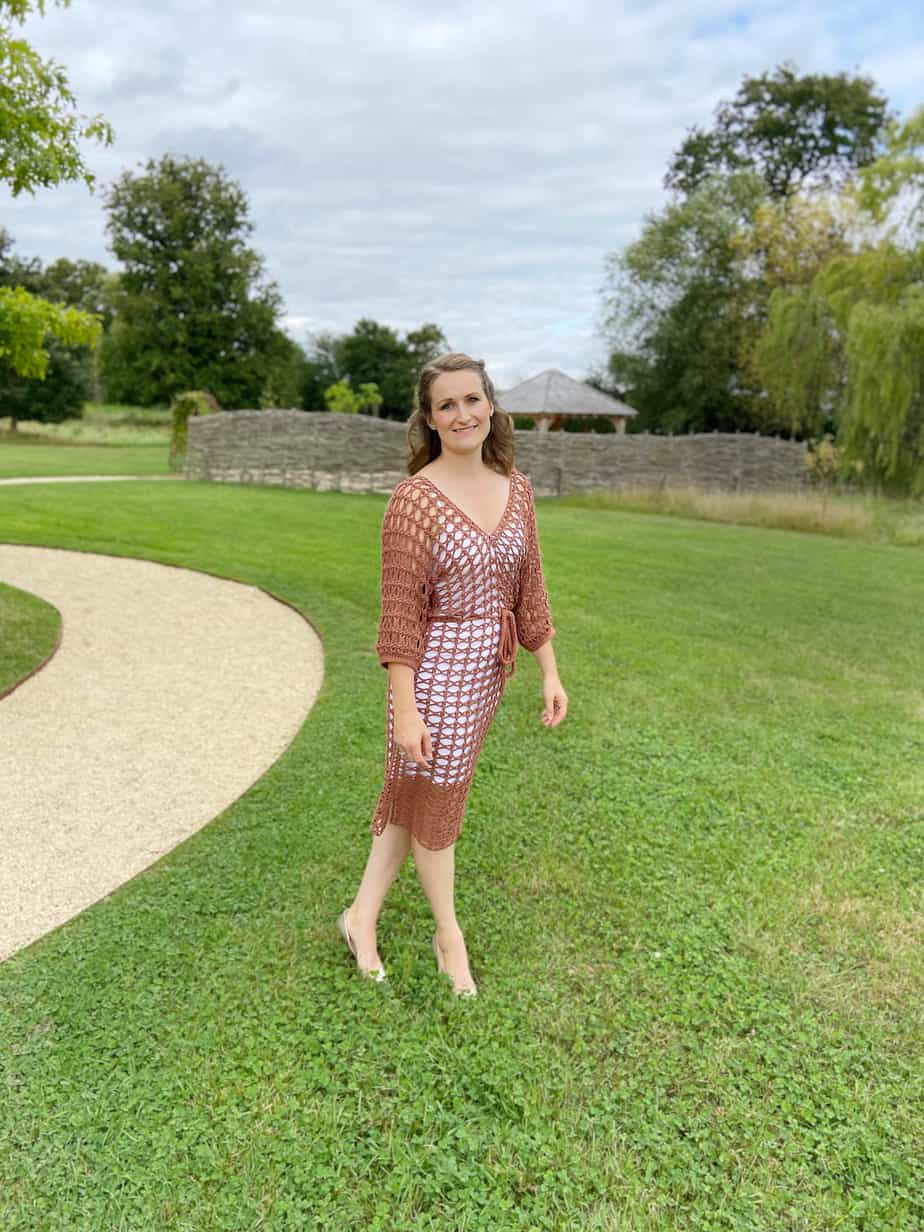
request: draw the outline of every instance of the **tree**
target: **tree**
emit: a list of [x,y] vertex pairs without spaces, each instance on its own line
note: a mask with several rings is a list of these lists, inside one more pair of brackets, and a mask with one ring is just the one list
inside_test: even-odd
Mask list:
[[350,414],[363,413],[367,406],[373,415],[376,414],[382,400],[377,386],[373,383],[365,383],[360,385],[358,390],[354,391],[346,381],[338,381],[324,391],[324,397],[329,411]]
[[924,496],[924,243],[903,249],[887,238],[874,246],[833,258],[816,275],[810,286],[775,290],[771,298],[769,321],[756,347],[755,360],[774,401],[789,412],[796,427],[818,433],[820,413],[827,412],[837,429],[837,443],[849,461],[859,462],[869,480]]
[[900,197],[906,197],[909,205],[907,225],[913,228],[924,226],[924,106],[920,106],[903,125],[894,119],[889,122],[885,152],[875,162],[861,171],[856,188],[856,201],[878,222],[885,222],[889,210]]
[[687,432],[753,427],[749,400],[738,381],[737,362],[740,328],[736,305],[743,275],[731,242],[738,229],[751,218],[766,193],[761,181],[750,172],[707,180],[686,199],[669,205],[661,214],[647,216],[641,237],[622,253],[608,256],[604,328],[611,345],[608,367],[610,383],[627,390],[626,399],[639,413],[632,430]]
[[44,348],[46,336],[51,333],[69,346],[92,345],[101,326],[76,310],[52,303],[30,295],[21,288],[0,288],[0,359],[6,362],[17,375],[44,379],[48,366],[48,355]]
[[404,344],[408,355],[412,388],[416,383],[416,378],[421,368],[441,353],[450,348],[441,328],[434,323],[426,323],[416,330],[407,332]]
[[[14,434],[21,419],[53,424],[82,416],[84,404],[91,395],[92,379],[85,357],[76,348],[94,346],[99,336],[92,324],[87,326],[85,314],[27,295],[21,288],[13,292],[0,289],[0,416],[9,416]],[[41,355],[41,366],[32,366],[35,355]],[[24,348],[31,358],[25,363],[21,362]]]
[[837,428],[837,444],[849,465],[861,469],[866,479],[919,496],[924,495],[924,157],[924,108],[919,108],[905,124],[891,123],[886,150],[842,194],[845,207],[858,208],[868,221],[867,231],[845,251],[829,254],[807,283],[794,272],[772,292],[767,323],[757,342],[754,361],[771,396],[796,424],[818,431],[820,413],[826,413]]
[[244,242],[253,229],[244,191],[219,168],[204,161],[165,155],[158,161],[150,158],[141,174],[126,172],[110,186],[105,197],[111,250],[124,266],[115,298],[115,318],[102,352],[107,397],[148,405],[168,402],[175,393],[187,389],[208,389],[226,406],[257,406],[280,351],[278,320],[283,306],[277,284],[264,281],[263,259]]
[[112,283],[116,276],[99,263],[83,260],[57,259],[44,268],[39,258],[22,258],[14,253],[14,240],[8,231],[0,226],[0,287],[21,287],[33,295],[80,310],[98,319],[104,330],[110,325],[112,313],[110,303]]
[[879,151],[881,134],[889,118],[886,98],[876,93],[871,78],[823,75],[797,76],[795,66],[787,62],[770,74],[744,78],[735,99],[718,104],[712,129],[692,128],[674,156],[664,180],[665,187],[689,196],[708,176],[750,169],[761,176],[772,198],[783,198],[795,189],[843,186],[858,169],[872,163]]
[[342,375],[338,355],[339,338],[331,332],[321,332],[309,336],[303,391],[303,408],[308,411],[321,410],[325,405],[325,390],[342,379]]
[[276,408],[296,408],[302,405],[308,370],[308,360],[302,347],[281,330],[276,330],[269,344],[266,356],[268,361],[269,371],[260,396],[260,407],[265,409]]
[[118,276],[98,262],[58,258],[44,268],[41,279],[42,294],[49,299],[62,302],[97,316],[102,324],[104,331],[112,324],[112,298],[118,286]]
[[[44,62],[24,39],[13,37],[13,25],[21,25],[32,12],[44,15],[46,0],[0,0],[0,180],[8,184],[14,197],[23,192],[81,178],[92,190],[94,179],[84,161],[78,144],[81,137],[111,144],[112,130],[100,116],[90,119],[73,113],[74,100],[64,70],[52,61]],[[54,394],[54,383],[29,404],[29,394],[37,392],[21,380],[44,380],[50,364],[59,377],[58,392],[65,386],[75,391],[76,361],[61,350],[62,345],[95,347],[101,332],[99,320],[74,308],[44,301],[29,293],[19,280],[12,279],[0,287],[0,369],[4,390],[3,414],[9,414],[13,432],[25,406],[29,413],[65,417],[73,411],[73,397],[68,408]],[[0,260],[5,260],[10,238],[0,232]],[[70,0],[56,0],[65,7]]]
[[[831,371],[830,341],[820,326],[819,305],[810,289],[813,279],[829,261],[850,251],[853,236],[858,227],[858,212],[848,199],[806,197],[796,193],[785,199],[760,203],[748,225],[740,227],[730,242],[742,266],[735,312],[739,324],[737,361],[741,386],[751,389],[753,414],[764,431],[784,430],[815,435],[832,428],[833,399],[828,388]],[[780,367],[778,348],[793,348],[792,361]],[[803,334],[807,329],[818,346],[806,347]],[[793,296],[773,296],[777,292],[793,292]]]
[[814,286],[826,305],[832,332],[838,342],[834,360],[845,372],[839,390],[837,441],[849,458],[860,461],[869,479],[924,496],[924,242],[901,247],[888,237],[872,248],[834,260],[818,274]]
[[360,319],[354,328],[353,333],[341,339],[337,352],[342,374],[355,388],[364,383],[376,383],[382,393],[382,417],[406,419],[412,409],[413,395],[417,372],[428,359],[446,348],[445,338],[437,325],[428,323],[400,338],[396,331],[370,319]]
[[848,393],[839,437],[849,457],[862,459],[867,475],[919,497],[924,496],[924,294],[922,253],[917,253],[915,281],[906,286],[894,303],[881,305],[864,300],[858,303],[851,314],[847,339]]
[[[13,26],[22,24],[31,13],[45,14],[46,0],[0,0],[0,180],[8,184],[14,197],[25,191],[32,193],[39,187],[50,187],[66,181],[83,180],[91,190],[96,180],[84,161],[79,144],[83,138],[109,145],[114,140],[111,127],[101,116],[87,117],[74,112],[76,100],[70,89],[64,69],[53,61],[43,61],[25,40],[14,37]],[[67,7],[71,0],[52,0],[61,7]]]
[[[51,300],[61,302],[92,314],[101,322],[104,337],[111,326],[113,315],[113,299],[118,289],[119,276],[98,262],[58,258],[44,268],[39,293]],[[103,399],[101,362],[101,347],[95,347],[90,351],[72,357],[72,370],[81,372],[81,384],[85,391],[80,406],[88,400],[100,403]],[[76,386],[73,399],[76,406]]]
[[92,368],[87,348],[94,345],[102,330],[101,318],[94,313],[82,312],[75,284],[60,280],[60,263],[43,271],[40,260],[15,257],[11,235],[0,227],[0,381],[0,416],[10,416],[12,433],[17,431],[17,421],[25,419],[53,423],[80,417],[92,387]]
[[410,410],[409,357],[396,331],[371,319],[360,319],[354,328],[353,333],[342,338],[337,352],[344,379],[356,388],[363,383],[376,382],[381,392],[385,414]]
[[777,288],[771,293],[766,323],[754,340],[750,360],[751,367],[765,389],[769,405],[764,415],[766,425],[788,429],[792,434],[817,438],[834,427],[846,374],[843,365],[842,345],[832,325],[828,306],[813,284],[789,289]]
[[406,419],[412,409],[415,384],[420,368],[437,354],[449,348],[441,329],[432,322],[408,332],[402,339],[394,329],[365,317],[357,322],[352,333],[338,337],[328,333],[315,336],[309,358],[309,377],[306,389],[305,409],[317,409],[328,387],[344,380],[354,391],[365,384],[375,384],[380,392],[382,409],[371,411],[386,417]]

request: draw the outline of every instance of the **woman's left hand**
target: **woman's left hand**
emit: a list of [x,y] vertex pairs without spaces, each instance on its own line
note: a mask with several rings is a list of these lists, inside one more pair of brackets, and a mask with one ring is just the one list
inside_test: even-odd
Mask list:
[[542,716],[542,723],[548,727],[555,727],[561,722],[567,713],[568,702],[567,695],[558,677],[544,678],[543,687],[545,707]]

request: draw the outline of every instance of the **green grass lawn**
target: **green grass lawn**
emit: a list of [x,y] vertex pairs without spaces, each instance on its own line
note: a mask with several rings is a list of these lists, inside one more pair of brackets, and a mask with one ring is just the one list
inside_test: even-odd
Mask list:
[[9,418],[0,418],[0,478],[99,474],[150,475],[169,474],[170,412],[164,408],[140,408],[129,406],[87,403],[81,419],[55,424],[21,421],[15,434],[11,434]]
[[18,445],[3,442],[0,446],[0,478],[52,476],[63,475],[165,475],[171,473],[168,463],[168,447],[164,445],[113,446],[93,444],[40,444]]
[[38,597],[4,584],[0,580],[0,696],[35,669],[50,656],[56,646],[61,629],[61,614],[50,604]]
[[559,729],[544,729],[539,671],[524,650],[478,764],[457,856],[457,905],[480,997],[457,1001],[435,972],[430,911],[410,860],[386,900],[378,933],[388,984],[359,979],[334,924],[362,874],[383,766],[386,675],[375,657],[382,497],[224,485],[141,483],[0,488],[0,539],[137,556],[204,569],[265,587],[309,616],[325,643],[325,681],[307,723],[279,762],[236,804],[133,881],[0,967],[0,1227],[6,1232],[130,1230],[434,1230],[919,1232],[924,1226],[924,1041],[921,872],[924,860],[924,557],[915,550],[806,534],[538,503],[541,541],[570,713]]

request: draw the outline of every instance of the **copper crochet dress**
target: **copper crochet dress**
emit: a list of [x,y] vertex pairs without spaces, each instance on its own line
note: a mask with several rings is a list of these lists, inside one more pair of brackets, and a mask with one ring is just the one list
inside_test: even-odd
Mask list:
[[532,488],[528,477],[513,467],[506,508],[494,532],[485,532],[423,474],[411,475],[396,485],[383,517],[381,613],[376,648],[380,663],[399,662],[413,667],[416,705],[432,739],[432,758],[429,768],[406,759],[395,743],[393,693],[390,680],[387,686],[385,780],[370,826],[370,834],[382,834],[389,822],[409,828],[424,848],[441,850],[458,840],[477,759],[514,664],[518,644],[533,652],[555,635],[542,569]]

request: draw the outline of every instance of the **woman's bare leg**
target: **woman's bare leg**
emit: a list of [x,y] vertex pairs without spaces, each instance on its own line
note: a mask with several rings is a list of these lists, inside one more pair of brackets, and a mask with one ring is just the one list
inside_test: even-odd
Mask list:
[[348,910],[346,920],[348,929],[357,951],[357,963],[364,971],[380,965],[376,939],[376,922],[387,892],[401,868],[410,849],[411,836],[408,828],[389,823],[381,835],[373,835],[371,847],[366,866],[357,894]]
[[476,987],[469,968],[467,952],[463,935],[455,914],[454,898],[455,844],[435,852],[422,846],[414,836],[412,844],[414,858],[421,884],[429,900],[436,925],[437,944],[441,952],[443,965],[452,978],[457,992]]

